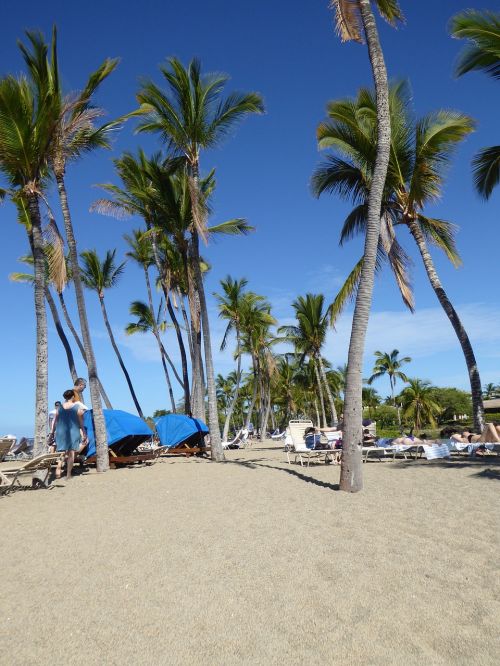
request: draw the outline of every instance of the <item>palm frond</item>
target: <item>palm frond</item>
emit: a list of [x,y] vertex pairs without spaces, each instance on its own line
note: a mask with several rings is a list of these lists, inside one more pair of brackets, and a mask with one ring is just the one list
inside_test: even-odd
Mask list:
[[444,220],[434,218],[430,218],[420,214],[417,217],[420,227],[426,238],[437,247],[444,251],[446,255],[456,268],[462,263],[455,241],[456,225]]
[[54,219],[50,219],[43,231],[43,235],[48,267],[48,278],[54,285],[58,293],[62,292],[66,286],[67,280],[66,259],[64,251],[64,241],[61,235]]
[[494,146],[480,150],[473,159],[472,164],[474,183],[476,190],[484,199],[488,199],[491,195],[493,190],[498,184],[500,180],[500,146]]
[[496,79],[500,79],[500,14],[489,11],[480,11],[472,9],[460,13],[451,19],[451,35],[458,39],[467,39],[468,43],[460,54],[456,67],[456,75],[460,76],[474,70],[479,70]]
[[235,218],[219,224],[211,226],[207,230],[210,235],[216,234],[235,235],[247,235],[256,229],[248,224],[246,220],[242,218]]
[[336,31],[342,42],[351,41],[355,41],[359,43],[363,43],[363,29],[357,0],[331,0],[330,7],[335,11],[335,25]]

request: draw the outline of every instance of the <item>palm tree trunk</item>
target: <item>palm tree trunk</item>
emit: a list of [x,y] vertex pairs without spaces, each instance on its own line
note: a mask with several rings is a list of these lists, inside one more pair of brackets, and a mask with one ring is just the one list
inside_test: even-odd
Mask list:
[[253,375],[253,389],[251,401],[249,406],[245,423],[245,427],[247,430],[251,421],[257,398],[258,384],[258,377],[257,377],[255,360],[252,355]]
[[193,352],[193,346],[190,326],[185,307],[184,298],[182,295],[180,295],[181,309],[182,314],[185,326],[187,337],[188,335],[188,344],[191,356]]
[[263,422],[263,424],[261,428],[260,439],[261,442],[264,442],[266,438],[267,430],[268,423],[271,409],[271,398],[270,389],[269,389],[266,401]]
[[33,454],[36,456],[44,453],[46,449],[48,414],[48,347],[47,324],[45,301],[45,280],[46,260],[43,243],[39,205],[37,195],[30,191],[27,196],[31,226],[30,239],[34,261],[34,295],[36,326],[36,357],[35,418],[34,447]]
[[139,416],[143,419],[145,418],[139,403],[128,372],[126,368],[116,343],[111,326],[110,326],[105,305],[103,295],[98,294],[102,313],[104,321],[111,343],[116,355],[121,368],[126,380],[134,403]]
[[[150,282],[148,269],[147,266],[143,266],[147,288],[149,307],[153,323],[153,332],[158,344],[162,358],[162,364],[166,358],[173,371],[175,376],[182,388],[184,388],[181,380],[168,354],[165,349],[160,337],[156,319],[152,295],[152,291]],[[169,392],[172,396],[172,389],[168,371],[164,366],[167,385],[169,388]],[[175,414],[175,407],[174,412]]]
[[161,341],[158,336],[157,341],[159,344],[160,353],[166,381],[172,408],[172,413],[176,414],[176,409],[175,400],[170,379],[168,370],[165,359],[166,352]]
[[106,429],[100,396],[100,390],[96,363],[89,328],[78,260],[78,255],[76,241],[74,236],[72,222],[68,203],[63,171],[59,171],[56,176],[59,195],[65,226],[66,235],[69,251],[73,282],[75,287],[75,292],[89,378],[89,384],[93,413],[94,427],[96,443],[96,467],[98,472],[106,472],[109,468],[109,458]]
[[78,377],[75,366],[73,354],[61,323],[55,303],[48,287],[46,285],[45,293],[46,299],[49,306],[56,329],[66,354],[68,365],[73,383],[75,384]]
[[225,459],[224,453],[222,448],[217,403],[215,378],[212,355],[209,320],[202,275],[201,274],[197,231],[193,228],[192,233],[193,263],[196,283],[200,304],[200,309],[205,357],[206,379],[208,398],[208,424],[210,432],[211,452],[211,456],[212,460],[219,462]]
[[324,398],[321,379],[318,369],[317,359],[313,358],[314,370],[317,384],[321,410],[323,425],[323,427],[327,427],[327,422],[324,402]]
[[320,421],[320,417],[318,405],[317,399],[315,397],[314,401],[314,405],[316,416],[316,421],[319,425]]
[[[84,363],[88,366],[86,354],[82,343],[69,315],[62,293],[58,292],[59,299],[65,320],[71,332],[80,351]],[[112,405],[103,387],[99,377],[97,379],[99,391],[107,409],[113,410]]]
[[460,343],[465,359],[468,371],[471,389],[473,410],[474,430],[479,433],[484,430],[484,411],[481,382],[476,360],[468,335],[457,313],[447,295],[441,283],[436,271],[424,237],[418,224],[413,220],[408,220],[408,227],[417,244],[430,282],[442,307],[449,319]]
[[241,378],[241,360],[240,337],[239,327],[236,325],[237,353],[237,369],[236,384],[230,405],[227,413],[223,431],[222,439],[223,443],[227,441],[229,431],[230,423],[235,407],[238,397]]
[[318,362],[321,375],[325,388],[331,411],[332,420],[336,425],[338,422],[338,417],[332,393],[327,378],[323,363],[321,356],[318,356]]
[[[153,254],[164,294],[167,310],[172,320],[176,334],[181,357],[182,375],[183,379],[182,383],[184,388],[184,410],[186,414],[191,415],[191,404],[189,382],[186,353],[182,333],[170,301],[170,295],[165,282],[165,272],[160,260],[155,234],[153,233],[151,238]],[[153,229],[153,225],[146,219],[146,225],[149,231]]]
[[376,92],[377,116],[377,147],[376,160],[370,187],[363,264],[356,299],[349,348],[344,407],[343,450],[340,479],[340,489],[347,492],[358,492],[363,488],[361,451],[362,443],[362,370],[365,342],[373,291],[377,251],[380,234],[380,212],[390,153],[390,123],[387,73],[374,16],[371,7],[370,0],[358,0],[372,69]]

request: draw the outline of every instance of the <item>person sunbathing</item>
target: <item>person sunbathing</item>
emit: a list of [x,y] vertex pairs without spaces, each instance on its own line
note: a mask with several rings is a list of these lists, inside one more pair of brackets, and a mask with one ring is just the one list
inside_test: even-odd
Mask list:
[[411,434],[410,435],[406,435],[393,439],[392,444],[393,445],[413,446],[414,445],[422,444],[424,440],[417,437]]
[[487,424],[479,436],[475,435],[472,441],[482,443],[500,443],[500,422],[496,421]]

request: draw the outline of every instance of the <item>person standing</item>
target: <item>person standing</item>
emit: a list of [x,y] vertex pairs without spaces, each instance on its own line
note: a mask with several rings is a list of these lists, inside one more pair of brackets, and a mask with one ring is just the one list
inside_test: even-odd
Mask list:
[[84,411],[88,411],[88,407],[83,403],[82,397],[83,391],[87,388],[87,383],[85,379],[81,378],[77,378],[75,382],[73,390],[74,390],[76,394],[75,398],[75,402],[79,404],[80,408]]
[[77,399],[78,395],[73,388],[64,392],[63,396],[65,401],[58,409],[53,424],[51,434],[55,439],[57,451],[63,454],[58,464],[56,471],[56,477],[60,479],[63,461],[64,454],[67,462],[67,470],[66,475],[68,480],[71,479],[71,475],[76,453],[79,449],[81,444],[87,443],[87,437],[83,422],[83,415],[84,411],[79,405]]

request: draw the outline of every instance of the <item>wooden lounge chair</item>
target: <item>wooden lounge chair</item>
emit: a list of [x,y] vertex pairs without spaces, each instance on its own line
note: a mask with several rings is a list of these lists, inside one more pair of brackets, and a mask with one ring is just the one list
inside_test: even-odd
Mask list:
[[195,445],[194,447],[187,442],[183,442],[173,447],[166,447],[168,446],[161,447],[163,450],[160,456],[167,456],[171,455],[178,456],[182,455],[188,458],[194,455],[204,456],[205,455],[209,456],[211,451],[210,447]]
[[43,483],[46,484],[50,471],[51,465],[56,463],[60,457],[60,453],[52,453],[38,456],[20,465],[19,464],[9,467],[2,468],[0,472],[0,491],[6,494],[12,490],[16,484],[20,486],[19,476],[26,474],[32,474],[37,471],[45,469],[47,470]]

